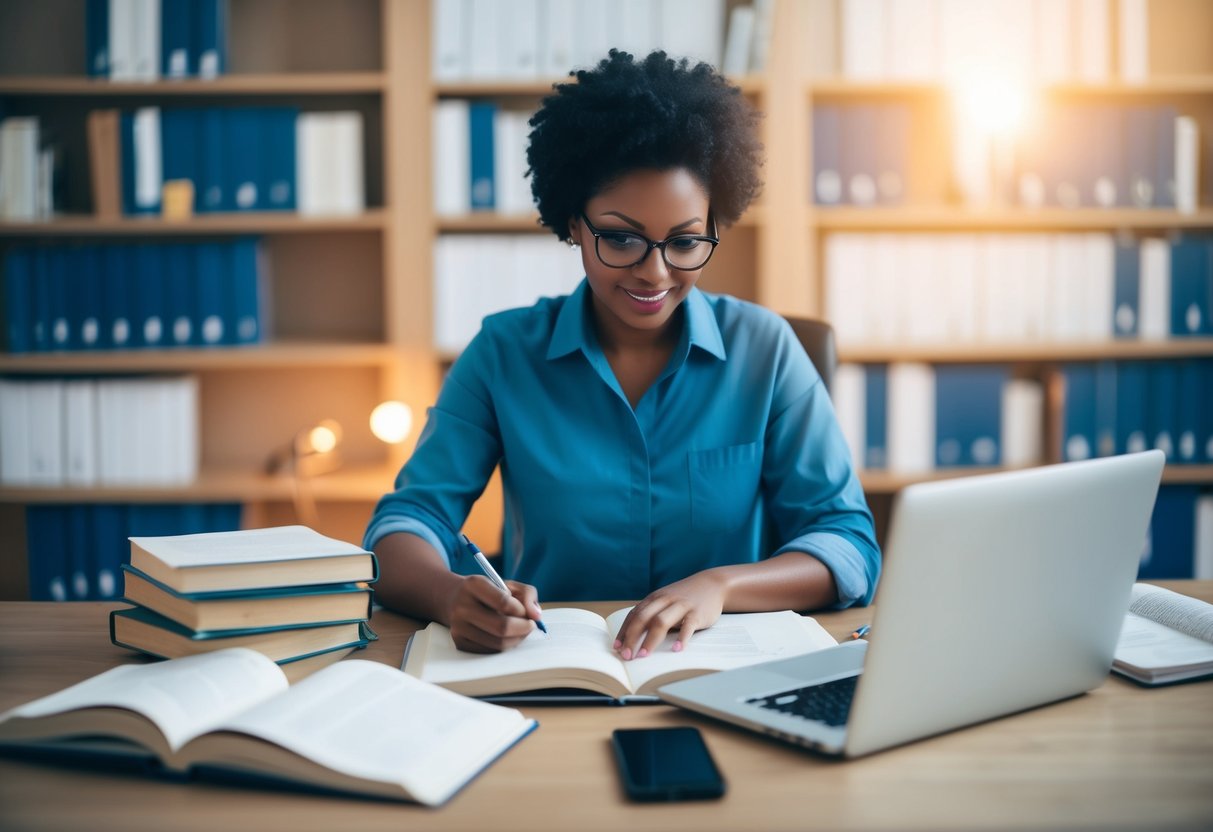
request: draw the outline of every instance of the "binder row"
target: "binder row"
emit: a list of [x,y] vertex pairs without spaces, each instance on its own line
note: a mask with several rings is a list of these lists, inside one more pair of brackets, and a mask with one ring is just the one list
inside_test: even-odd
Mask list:
[[33,505],[26,508],[26,519],[30,599],[35,601],[104,600],[121,597],[121,566],[129,562],[130,547],[127,538],[131,536],[172,535],[236,530],[240,528],[242,508],[241,504],[121,504],[99,503],[86,505]]
[[[640,57],[660,48],[671,54],[721,66],[725,41],[725,0],[618,0],[611,2],[572,0],[432,0],[431,15],[433,30],[432,76],[438,82],[477,79],[523,80],[566,76],[572,69],[592,67],[614,47]],[[730,71],[762,70],[769,38],[771,3],[759,1],[748,7],[750,15],[730,15],[730,36],[735,42]]]
[[[297,211],[302,214],[358,214],[365,209],[363,124],[361,112],[301,112],[295,107],[169,108],[148,107],[121,113],[116,129],[119,133],[122,211],[129,215],[161,213],[164,182],[189,179],[194,185],[194,212]],[[96,144],[109,145],[113,137],[97,136]],[[94,160],[107,154],[103,148],[92,148]],[[106,194],[94,194],[99,203],[113,198]],[[98,130],[110,129],[102,118]]]
[[977,4],[968,0],[841,0],[839,26],[841,76],[856,82],[962,80],[998,69],[1013,77],[1038,84],[1077,81],[1092,83],[1109,81],[1113,75],[1112,43],[1118,39],[1117,75],[1128,81],[1144,81],[1148,73],[1149,34],[1147,0],[1118,0],[1115,17],[1109,0],[986,0]]
[[1174,239],[1117,237],[1107,233],[1049,234],[881,234],[839,233],[828,236],[825,246],[826,317],[833,323],[842,344],[937,344],[1055,342],[1098,342],[1121,338],[1151,341],[1213,335],[1213,240],[1203,236],[1184,236]]
[[560,243],[553,235],[442,235],[436,238],[434,248],[434,347],[441,352],[454,353],[461,351],[478,331],[484,316],[510,308],[531,305],[541,297],[567,294],[574,290],[584,273],[580,252]]
[[503,109],[491,102],[460,99],[443,99],[434,108],[434,209],[437,216],[461,216],[473,211],[492,211],[504,214],[526,214],[534,211],[535,206],[525,174],[527,169],[525,150],[528,137],[530,112]]
[[1168,464],[1213,464],[1213,358],[1140,361],[1108,361],[1066,364],[1062,371],[1065,393],[1062,454],[1067,461],[1134,452],[1157,447],[1167,455]]
[[19,246],[7,250],[3,263],[8,351],[12,353],[232,346],[259,343],[266,337],[268,270],[257,238],[238,238],[228,242],[55,246]]
[[227,0],[86,0],[86,65],[89,76],[119,81],[153,81],[159,78],[176,79],[194,77],[211,80],[226,71],[228,30]]
[[1213,579],[1213,494],[1193,485],[1163,485],[1159,490],[1139,567],[1138,580],[1191,579]]
[[1180,115],[1173,106],[1115,106],[1104,104],[1056,103],[1045,108],[1036,125],[1018,140],[1014,185],[1004,182],[1008,200],[1033,208],[1041,206],[1195,210],[1199,188],[1196,176],[1200,149],[1193,118]]
[[812,124],[813,199],[820,205],[852,204],[856,205],[897,204],[904,202],[911,130],[911,110],[906,104],[818,104],[813,107]]
[[1013,378],[1007,365],[933,365],[909,362],[890,364],[842,364],[836,370],[831,395],[837,416],[857,470],[874,469],[909,475],[925,474],[939,468],[1017,466],[1037,465],[1044,457],[1044,391],[1039,381]]
[[0,486],[75,487],[150,485],[157,486],[185,485],[197,479],[200,448],[198,381],[195,376],[168,377],[80,378],[0,378]]

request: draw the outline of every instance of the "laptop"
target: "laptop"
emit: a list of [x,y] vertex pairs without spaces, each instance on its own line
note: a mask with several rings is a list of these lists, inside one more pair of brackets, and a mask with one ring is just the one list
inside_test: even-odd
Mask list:
[[830,755],[855,757],[1080,694],[1099,686],[1107,677],[1128,605],[1164,465],[1164,453],[1156,451],[912,485],[899,492],[894,506],[869,641],[857,640],[801,656],[708,675],[663,686],[658,694],[666,702]]

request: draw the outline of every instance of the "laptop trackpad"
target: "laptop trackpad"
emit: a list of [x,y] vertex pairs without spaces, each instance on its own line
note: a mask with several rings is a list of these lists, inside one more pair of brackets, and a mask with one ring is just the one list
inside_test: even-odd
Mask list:
[[867,641],[857,640],[840,644],[836,647],[827,648],[803,655],[762,664],[761,668],[764,672],[785,677],[794,682],[803,683],[839,676],[854,674],[862,669],[867,646]]

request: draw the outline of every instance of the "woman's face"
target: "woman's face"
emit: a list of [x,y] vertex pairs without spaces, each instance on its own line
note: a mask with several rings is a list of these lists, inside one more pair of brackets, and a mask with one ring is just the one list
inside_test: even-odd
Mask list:
[[[687,170],[679,168],[668,170],[640,170],[629,173],[592,197],[583,209],[589,225],[579,216],[570,222],[571,238],[581,246],[583,263],[592,293],[598,332],[607,347],[639,336],[650,337],[662,334],[678,306],[695,285],[704,267],[689,271],[670,268],[659,249],[651,249],[639,264],[621,269],[605,265],[596,252],[596,242],[607,258],[627,260],[626,250],[643,251],[644,245],[617,235],[618,231],[641,235],[655,242],[676,235],[709,234],[709,199],[705,190]],[[686,253],[675,252],[675,242],[667,248],[671,260],[685,259]],[[589,226],[597,230],[602,239],[596,240]]]

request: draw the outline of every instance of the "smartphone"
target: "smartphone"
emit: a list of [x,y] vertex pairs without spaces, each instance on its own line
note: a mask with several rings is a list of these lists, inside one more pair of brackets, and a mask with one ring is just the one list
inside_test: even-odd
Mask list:
[[629,798],[635,801],[669,801],[720,798],[725,792],[725,783],[698,729],[690,726],[652,729],[618,729],[613,732],[612,742],[622,781]]

